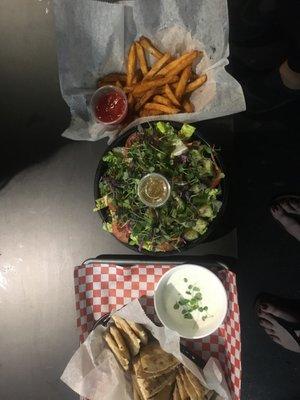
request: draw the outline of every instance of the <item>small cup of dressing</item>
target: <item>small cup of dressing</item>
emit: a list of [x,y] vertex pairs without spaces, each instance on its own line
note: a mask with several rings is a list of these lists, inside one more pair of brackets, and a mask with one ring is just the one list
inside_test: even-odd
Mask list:
[[165,204],[168,200],[170,196],[171,190],[170,185],[168,181],[163,175],[156,173],[149,173],[143,177],[140,181],[138,185],[138,195],[141,201],[146,205],[153,208],[159,207]]

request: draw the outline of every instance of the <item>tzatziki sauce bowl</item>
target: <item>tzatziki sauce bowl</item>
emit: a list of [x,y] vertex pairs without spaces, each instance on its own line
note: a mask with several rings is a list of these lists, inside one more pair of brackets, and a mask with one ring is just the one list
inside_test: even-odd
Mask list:
[[156,286],[154,294],[154,302],[156,314],[163,325],[172,330],[177,332],[181,337],[188,339],[199,339],[208,336],[217,330],[222,324],[227,313],[228,301],[225,289],[220,279],[212,272],[208,269],[198,265],[189,264],[185,264],[172,268],[163,275]]

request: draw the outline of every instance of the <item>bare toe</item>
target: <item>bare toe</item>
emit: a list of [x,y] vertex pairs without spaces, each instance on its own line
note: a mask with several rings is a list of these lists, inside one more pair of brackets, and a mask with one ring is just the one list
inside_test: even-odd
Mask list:
[[298,214],[300,214],[300,202],[295,200],[291,200],[293,201],[290,201],[290,205],[293,209],[294,210],[293,213]]
[[267,334],[271,336],[274,336],[275,331],[272,329],[266,328],[264,329]]
[[273,324],[271,322],[264,318],[262,318],[259,320],[259,324],[264,328],[269,328],[270,330],[273,326]]
[[260,310],[259,314],[260,318],[266,321],[270,324],[269,320],[272,315],[290,322],[300,322],[300,315],[293,309],[289,308],[286,306],[269,302],[265,302],[260,305]]
[[272,335],[270,336],[272,340],[276,343],[281,344],[281,342],[279,338],[276,336]]
[[275,205],[271,207],[271,212],[274,218],[278,220],[280,220],[280,218],[284,216],[284,212],[282,208],[280,206],[276,205]]
[[288,200],[285,201],[281,203],[280,204],[280,205],[284,211],[288,213],[292,213],[294,212],[294,208],[293,208]]

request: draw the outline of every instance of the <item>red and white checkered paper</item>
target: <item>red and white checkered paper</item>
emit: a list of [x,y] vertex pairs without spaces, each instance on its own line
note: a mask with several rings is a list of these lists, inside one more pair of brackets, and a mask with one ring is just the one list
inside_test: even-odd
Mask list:
[[[81,344],[85,340],[92,328],[95,321],[105,314],[120,308],[134,299],[139,298],[146,313],[150,318],[155,318],[153,295],[155,285],[164,273],[168,271],[170,267],[166,265],[131,266],[130,269],[110,264],[95,263],[76,267],[74,272],[77,316],[77,324],[79,331]],[[193,352],[197,354],[205,361],[211,356],[217,358],[221,363],[229,387],[231,391],[233,400],[240,400],[241,382],[241,350],[239,308],[237,295],[236,278],[233,272],[224,270],[219,273],[219,277],[223,283],[228,295],[228,313],[222,326],[215,332],[204,339],[189,341],[185,343]]]

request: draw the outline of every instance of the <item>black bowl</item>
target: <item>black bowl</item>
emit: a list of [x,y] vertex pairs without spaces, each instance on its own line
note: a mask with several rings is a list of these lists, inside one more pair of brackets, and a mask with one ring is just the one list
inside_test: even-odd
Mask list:
[[[226,177],[226,171],[222,160],[218,153],[215,157],[218,164],[225,174],[225,178],[221,180],[221,185],[222,193],[220,199],[222,202],[222,206],[214,220],[210,223],[205,234],[181,247],[179,250],[175,250],[163,252],[148,251],[143,249],[139,250],[138,246],[133,246],[120,241],[112,234],[114,238],[128,248],[136,251],[136,252],[154,256],[159,256],[177,254],[181,252],[192,248],[204,242],[208,242],[210,237],[214,234],[224,213],[227,204],[228,194],[228,180]],[[94,185],[94,194],[95,200],[100,197],[99,188],[99,181],[106,171],[106,165],[102,160],[105,155],[114,148],[124,146],[127,139],[131,134],[137,131],[137,127],[133,127],[119,137],[107,147],[98,165],[95,176]],[[201,139],[201,141],[212,147],[212,145],[208,141],[204,139],[198,127],[197,127],[191,139],[197,140]],[[103,209],[98,211],[99,215],[104,223],[107,219],[107,211]],[[182,123],[170,121],[164,121],[171,123],[176,130],[180,130]],[[141,127],[148,126],[148,122],[140,125],[143,126]]]

